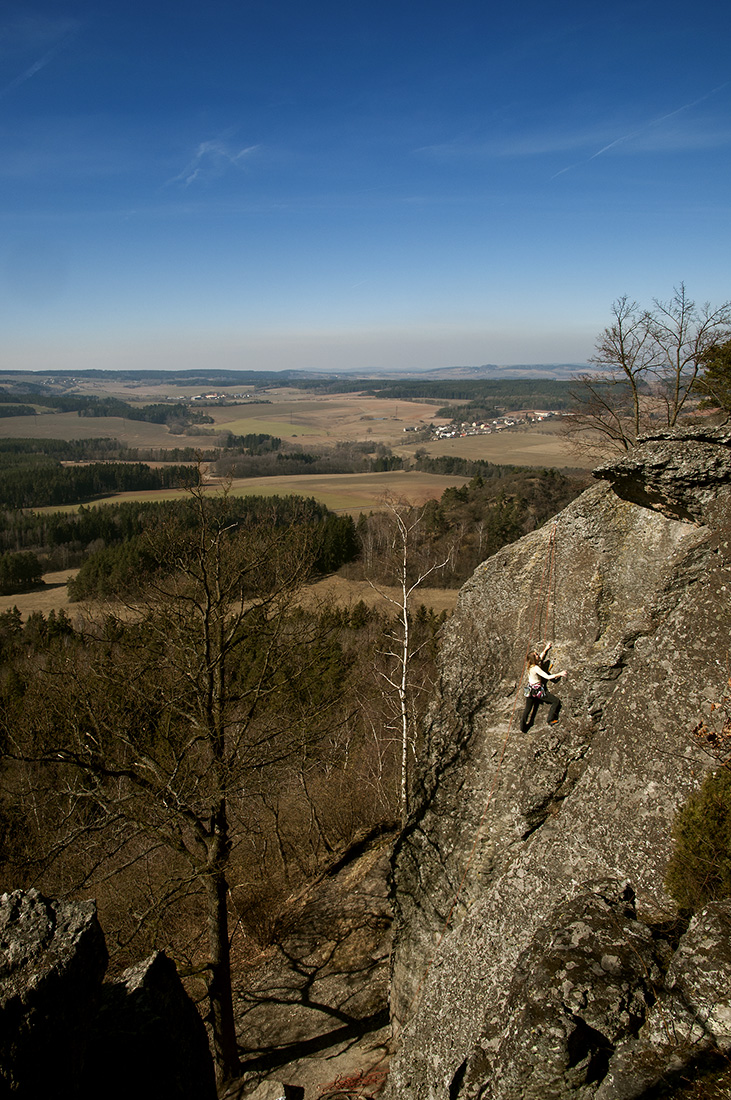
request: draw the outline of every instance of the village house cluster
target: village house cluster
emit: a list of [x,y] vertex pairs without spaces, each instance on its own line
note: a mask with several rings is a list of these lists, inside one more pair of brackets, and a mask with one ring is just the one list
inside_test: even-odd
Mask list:
[[488,434],[525,424],[536,423],[554,417],[556,413],[545,411],[543,412],[533,412],[499,417],[489,420],[457,423],[453,420],[450,424],[434,426],[433,431],[433,437],[437,439],[453,438]]
[[243,393],[227,394],[214,391],[214,392],[193,395],[188,399],[192,402],[212,402],[225,403],[238,400],[248,399],[251,395],[248,393]]

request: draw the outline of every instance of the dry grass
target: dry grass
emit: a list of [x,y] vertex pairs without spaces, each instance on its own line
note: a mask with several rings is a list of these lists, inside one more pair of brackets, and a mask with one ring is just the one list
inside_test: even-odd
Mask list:
[[0,436],[4,438],[27,438],[72,440],[111,437],[132,447],[169,448],[190,446],[197,447],[211,447],[211,437],[170,434],[165,426],[141,421],[133,421],[115,417],[80,417],[75,413],[48,413],[41,416],[1,418],[0,423]]
[[[400,601],[401,589],[379,586],[379,591],[374,590],[367,581],[350,581],[335,573],[318,582],[308,590],[317,601],[329,602],[341,607],[352,607],[361,600],[369,607],[394,614],[395,610],[394,604]],[[445,610],[449,615],[453,612],[457,601],[458,589],[430,588],[424,587],[417,590],[413,597],[413,606],[417,607],[423,604],[438,614]]]
[[[110,436],[130,446],[172,448],[176,446],[210,447],[213,439],[204,432],[228,430],[236,434],[272,434],[288,442],[304,445],[332,445],[340,441],[369,441],[394,445],[403,442],[405,427],[425,427],[431,422],[436,406],[428,403],[384,400],[356,395],[330,395],[315,399],[310,395],[288,389],[265,394],[268,404],[254,403],[231,406],[214,406],[201,409],[215,422],[204,426],[201,434],[171,435],[165,426],[113,417],[80,417],[75,413],[48,412],[32,417],[0,418],[0,436],[11,438],[83,439]],[[139,393],[133,399],[126,393],[125,400],[139,400]]]
[[391,471],[380,473],[315,475],[309,476],[238,479],[232,482],[233,495],[286,495],[292,493],[306,497],[313,497],[335,512],[348,512],[357,517],[360,513],[381,510],[386,496],[402,499],[414,504],[421,504],[430,499],[439,499],[446,488],[463,485],[468,479],[461,476],[446,476],[410,471]]
[[[423,503],[429,499],[438,499],[447,487],[463,485],[467,479],[459,476],[451,477],[417,472],[391,471],[383,473],[285,476],[234,479],[230,484],[230,491],[235,496],[258,495],[265,497],[295,495],[314,498],[334,511],[350,513],[357,517],[360,513],[381,509],[385,494],[417,504]],[[174,500],[185,496],[186,489],[169,489],[119,493],[90,502],[96,504],[130,501]],[[76,511],[79,505],[51,506],[35,510],[39,512]],[[215,490],[218,482],[211,482],[211,488]]]
[[[560,420],[552,424],[504,430],[490,434],[429,442],[423,446],[432,457],[447,455],[456,456],[474,461],[487,461],[500,465],[518,465],[589,469],[600,461],[577,456],[571,445],[561,434]],[[398,454],[414,452],[415,446],[396,448]]]
[[26,593],[22,593],[10,596],[0,596],[0,614],[16,606],[25,620],[32,612],[41,612],[46,618],[51,610],[58,611],[62,609],[66,611],[73,617],[73,610],[82,608],[80,604],[74,605],[69,603],[66,581],[78,573],[78,568],[44,574],[44,588]]
[[[17,606],[24,620],[33,612],[41,612],[46,618],[50,611],[64,610],[73,621],[93,605],[83,603],[70,603],[66,582],[78,573],[78,568],[57,572],[44,574],[44,588],[32,592],[0,597],[0,614]],[[367,606],[386,611],[393,611],[393,606],[386,597],[399,598],[399,590],[382,587],[380,595],[365,581],[352,581],[334,573],[306,589],[309,597],[304,602],[333,604],[344,607],[351,607],[362,600]],[[443,610],[450,614],[454,609],[458,593],[456,589],[425,588],[418,590],[414,602],[416,607],[422,604],[440,614]]]
[[[331,446],[339,442],[359,442],[384,443],[400,454],[411,455],[416,448],[411,433],[405,434],[405,428],[423,428],[445,420],[435,417],[436,403],[378,398],[356,394],[342,394],[313,397],[310,392],[289,389],[267,390],[259,395],[266,403],[251,403],[232,406],[214,406],[203,409],[215,422],[198,433],[171,435],[165,426],[110,417],[106,418],[80,417],[73,413],[46,413],[33,417],[0,418],[0,435],[9,438],[33,437],[71,440],[110,436],[131,447],[164,447],[189,446],[208,449],[215,441],[215,433],[226,430],[238,434],[270,434],[301,447]],[[574,467],[581,464],[559,433],[560,420],[532,427],[473,437],[420,444],[432,455],[452,455],[498,463]],[[116,385],[106,389],[97,381],[79,388],[102,396],[111,392],[133,403],[193,394],[196,388],[165,385]]]
[[207,410],[214,418],[218,427],[240,434],[251,432],[265,432],[305,446],[315,444],[332,445],[338,442],[381,442],[393,447],[403,442],[405,428],[410,427],[427,427],[434,419],[435,405],[431,403],[377,398],[357,395],[329,395],[317,398],[291,390],[267,394],[273,405],[252,405]]

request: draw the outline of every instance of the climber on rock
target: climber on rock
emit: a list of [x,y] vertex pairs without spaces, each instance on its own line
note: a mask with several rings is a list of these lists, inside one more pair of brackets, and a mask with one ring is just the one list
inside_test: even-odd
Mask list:
[[558,721],[558,716],[561,706],[561,700],[547,690],[547,683],[567,676],[567,670],[554,674],[550,673],[550,663],[546,662],[547,654],[553,644],[549,641],[540,653],[536,650],[530,650],[525,660],[528,667],[528,685],[526,689],[526,700],[521,722],[521,730],[524,734],[530,729],[534,722],[538,707],[542,703],[549,703],[548,725],[555,725]]

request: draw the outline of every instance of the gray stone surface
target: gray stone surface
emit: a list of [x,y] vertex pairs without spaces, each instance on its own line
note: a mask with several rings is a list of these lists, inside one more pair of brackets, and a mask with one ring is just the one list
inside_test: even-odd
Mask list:
[[[421,769],[414,811],[394,858],[394,894],[397,916],[391,987],[396,1053],[391,1066],[390,1095],[416,1100],[500,1096],[485,1066],[513,1020],[514,975],[548,913],[585,894],[589,881],[630,880],[636,892],[638,918],[645,923],[668,918],[673,908],[663,886],[673,817],[710,765],[689,734],[727,682],[725,655],[731,630],[731,488],[728,475],[729,440],[721,433],[694,433],[649,441],[632,455],[634,484],[649,487],[642,504],[621,495],[605,481],[588,490],[550,523],[486,561],[462,589],[455,615],[444,629],[439,686],[420,748]],[[551,637],[555,667],[570,669],[557,691],[565,702],[558,727],[545,729],[545,710],[527,736],[518,732],[526,648]]]
[[596,1092],[596,1100],[638,1100],[660,1085],[670,1085],[682,1075],[686,1077],[702,1070],[719,1054],[727,1056],[731,1048],[731,901],[712,903],[694,918],[672,958],[664,979],[655,985],[656,999],[638,1036],[623,1043],[610,1060],[607,1073]]
[[641,445],[623,459],[609,462],[597,468],[593,475],[611,481],[618,495],[633,502],[682,519],[702,519],[708,505],[714,503],[719,491],[731,481],[731,426],[715,428],[682,429],[643,435],[639,441]]
[[94,904],[47,900],[34,890],[0,895],[0,1096],[26,1097],[31,1100],[47,1095],[64,1098],[77,1097],[88,1048],[89,1027],[96,1013],[103,975],[107,965],[107,952]]
[[721,1051],[731,1054],[731,901],[711,903],[691,921],[688,931],[682,938],[668,970],[667,985],[674,1000],[683,1004],[692,1016],[696,1027],[712,1038]]
[[[499,1038],[485,1034],[478,1043],[480,1070],[474,1083],[474,1095],[481,1095],[486,1075],[491,1081],[490,1095],[499,1100],[520,1096],[524,1100],[557,1100],[592,1093],[592,1085],[605,1076],[610,1057],[621,1041],[638,1033],[655,998],[654,990],[661,979],[653,938],[647,927],[636,920],[633,893],[628,884],[615,881],[593,884],[590,891],[564,904],[548,916],[516,963],[507,997],[510,1013],[505,1030]],[[469,1088],[475,1075],[468,1066],[464,1088]]]

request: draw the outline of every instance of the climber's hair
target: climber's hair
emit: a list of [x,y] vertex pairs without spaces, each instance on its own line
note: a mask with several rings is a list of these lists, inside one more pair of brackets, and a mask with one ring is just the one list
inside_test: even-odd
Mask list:
[[526,662],[529,666],[532,665],[540,665],[540,656],[537,650],[532,649],[528,651],[526,658]]

